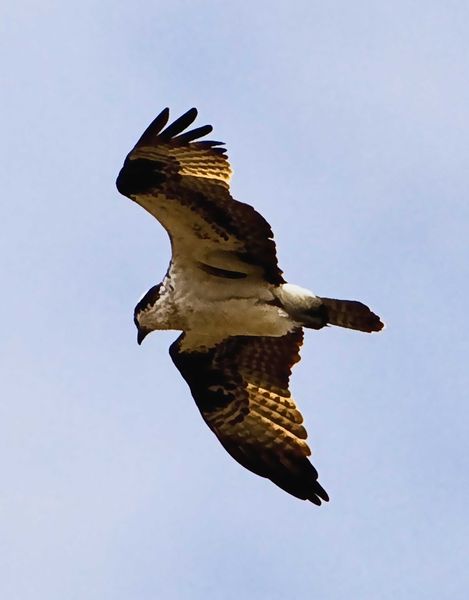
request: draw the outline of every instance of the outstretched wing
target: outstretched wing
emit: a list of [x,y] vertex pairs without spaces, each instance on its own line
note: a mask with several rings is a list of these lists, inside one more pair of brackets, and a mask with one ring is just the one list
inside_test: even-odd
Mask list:
[[307,434],[302,424],[303,419],[288,389],[291,367],[300,360],[299,351],[303,338],[302,329],[297,329],[282,337],[258,337],[238,336],[229,338],[205,352],[181,351],[181,344],[184,334],[170,347],[170,356],[188,384],[198,407],[204,419],[228,452],[242,465],[256,474],[267,478],[292,495],[319,505],[321,500],[328,501],[328,495],[318,482],[318,473],[308,459],[310,450],[306,442]]
[[119,191],[139,204],[160,221],[167,231],[171,240],[174,265],[180,270],[186,268],[198,268],[212,275],[240,277],[257,274],[273,284],[283,283],[282,273],[277,265],[276,250],[271,228],[267,221],[249,205],[234,200],[229,193],[231,170],[222,142],[198,140],[213,130],[210,124],[183,132],[196,118],[197,110],[192,108],[165,129],[170,113],[166,107],[148,127],[126,159],[116,182]]

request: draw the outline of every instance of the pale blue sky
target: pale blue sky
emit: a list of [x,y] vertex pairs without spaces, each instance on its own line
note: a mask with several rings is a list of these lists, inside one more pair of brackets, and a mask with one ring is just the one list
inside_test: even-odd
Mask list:
[[[468,195],[469,183],[469,7],[467,2],[273,1],[61,2],[9,2],[0,9],[2,181],[0,256],[2,289],[0,460],[0,598],[7,600],[293,599],[344,600],[467,598],[469,591],[468,297],[469,293]],[[368,336],[336,329],[309,333],[291,386],[307,422],[316,467],[332,501],[319,509],[296,500],[235,464],[207,429],[167,351],[176,333],[153,334],[139,349],[131,314],[138,297],[164,275],[169,258],[169,243],[157,222],[115,191],[114,181],[124,157],[146,125],[166,105],[175,117],[191,106],[199,107],[200,124],[213,123],[215,139],[225,140],[234,169],[233,192],[237,198],[254,204],[274,227],[280,261],[288,279],[324,295],[360,299],[370,304],[389,325],[382,335]]]

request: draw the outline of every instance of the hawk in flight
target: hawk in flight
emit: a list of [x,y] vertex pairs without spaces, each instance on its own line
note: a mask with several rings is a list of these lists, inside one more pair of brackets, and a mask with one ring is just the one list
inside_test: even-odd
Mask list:
[[199,140],[213,130],[209,124],[186,131],[198,114],[194,107],[168,126],[169,111],[166,107],[150,124],[126,158],[116,182],[119,192],[137,203],[157,219],[169,234],[172,252],[171,262],[162,282],[152,287],[136,305],[134,315],[139,344],[153,330],[178,330],[183,332],[170,348],[170,356],[188,385],[204,420],[231,456],[250,471],[268,479],[293,496],[319,505],[329,497],[318,481],[318,473],[308,459],[310,453],[302,416],[288,390],[292,366],[298,361],[304,328],[318,329],[332,325],[368,332],[381,331],[383,324],[378,316],[361,302],[320,297],[305,289],[286,282],[278,265],[271,226],[253,207],[232,198],[229,186],[231,170],[222,142]]

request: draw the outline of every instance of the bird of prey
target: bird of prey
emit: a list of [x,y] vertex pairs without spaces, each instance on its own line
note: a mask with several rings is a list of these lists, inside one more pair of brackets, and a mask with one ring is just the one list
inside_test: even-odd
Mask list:
[[150,124],[126,158],[116,182],[118,191],[141,206],[158,220],[168,233],[172,251],[170,265],[162,282],[152,287],[136,305],[134,315],[138,344],[153,330],[178,330],[183,332],[170,347],[170,356],[188,385],[204,420],[231,456],[250,471],[268,479],[293,496],[319,505],[330,498],[318,481],[318,473],[308,459],[310,453],[302,416],[288,390],[292,366],[299,361],[299,350],[303,341],[303,328],[318,329],[332,325],[368,332],[380,331],[383,325],[379,317],[361,302],[320,297],[301,287],[287,283],[277,263],[276,249],[270,225],[253,207],[232,198],[229,186],[231,171],[223,142],[199,140],[213,130],[209,124],[186,131],[198,114],[193,107],[167,127],[170,110],[166,108]]

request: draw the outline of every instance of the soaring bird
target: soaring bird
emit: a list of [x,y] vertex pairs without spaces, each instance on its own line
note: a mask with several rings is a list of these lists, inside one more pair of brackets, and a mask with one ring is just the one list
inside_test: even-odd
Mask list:
[[367,332],[376,332],[384,328],[380,318],[361,302],[320,297],[308,290],[286,282],[277,262],[276,249],[270,224],[251,206],[235,200],[230,193],[231,168],[222,142],[199,140],[213,130],[209,124],[186,131],[196,118],[197,110],[192,108],[168,126],[169,109],[165,108],[148,127],[127,156],[116,182],[118,191],[140,205],[160,222],[169,235],[172,255],[168,270],[161,283],[153,286],[136,305],[134,315],[138,344],[153,330],[178,330],[183,332],[170,347],[170,356],[188,385],[202,417],[230,455],[250,471],[268,479],[293,496],[319,505],[330,498],[319,482],[317,471],[308,459],[310,453],[302,416],[288,390],[292,366],[299,361],[299,350],[303,341],[303,328],[318,329],[331,325]]

